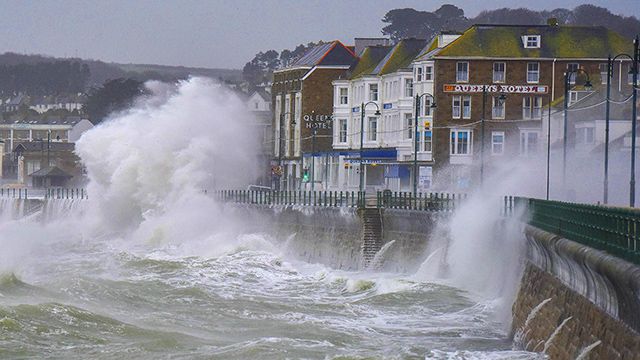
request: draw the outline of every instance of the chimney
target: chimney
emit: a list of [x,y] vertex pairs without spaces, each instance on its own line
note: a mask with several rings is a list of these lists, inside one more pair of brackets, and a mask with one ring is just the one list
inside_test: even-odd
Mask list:
[[354,51],[357,56],[360,56],[366,47],[371,46],[386,46],[390,45],[390,39],[386,38],[355,38],[354,41],[355,49]]

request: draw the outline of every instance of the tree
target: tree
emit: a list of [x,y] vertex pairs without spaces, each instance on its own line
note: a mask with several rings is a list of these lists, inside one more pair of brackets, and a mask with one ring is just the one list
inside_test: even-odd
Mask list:
[[101,122],[110,114],[116,111],[120,111],[133,105],[134,100],[139,96],[145,94],[144,90],[143,83],[134,79],[128,78],[121,78],[105,82],[101,87],[93,88],[89,93],[84,109],[90,120],[93,124],[97,124]]
[[405,38],[417,38],[430,39],[439,32],[445,30],[462,30],[469,26],[469,21],[464,15],[464,11],[453,5],[446,4],[433,12],[423,11],[419,11],[410,8],[390,10],[383,18],[382,21],[389,24],[382,29],[382,34],[390,36],[391,40],[396,42]]

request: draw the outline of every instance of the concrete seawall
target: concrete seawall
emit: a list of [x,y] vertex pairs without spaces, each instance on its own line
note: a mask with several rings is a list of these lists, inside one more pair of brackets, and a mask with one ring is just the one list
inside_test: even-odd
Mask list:
[[[361,212],[354,208],[307,207],[228,204],[226,206],[244,217],[254,219],[252,227],[249,231],[266,233],[281,241],[287,241],[286,248],[295,256],[306,261],[322,263],[338,269],[356,269],[363,268],[363,234],[364,224]],[[382,222],[381,247],[393,241],[384,254],[384,261],[371,264],[379,269],[398,271],[410,271],[416,269],[420,264],[430,236],[438,221],[446,219],[450,213],[429,213],[422,211],[387,210],[381,210]]]
[[611,256],[601,251],[593,249],[527,225],[525,231],[527,250],[526,266],[518,295],[513,307],[513,333],[518,344],[526,350],[544,352],[552,359],[575,359],[583,355],[585,359],[640,359],[640,267]]

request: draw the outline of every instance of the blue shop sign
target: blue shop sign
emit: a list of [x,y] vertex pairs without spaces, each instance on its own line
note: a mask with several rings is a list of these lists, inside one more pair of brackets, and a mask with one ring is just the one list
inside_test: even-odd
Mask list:
[[356,113],[360,111],[360,107],[353,107],[352,110],[353,113]]
[[384,103],[383,105],[383,109],[392,109],[392,105],[394,104],[391,103]]

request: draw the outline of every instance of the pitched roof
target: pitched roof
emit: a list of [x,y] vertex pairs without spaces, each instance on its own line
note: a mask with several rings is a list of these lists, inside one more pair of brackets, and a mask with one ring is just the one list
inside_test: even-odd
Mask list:
[[307,66],[309,67],[321,65],[351,65],[357,58],[351,49],[342,44],[340,41],[335,40],[331,42],[320,44],[308,50],[298,59],[288,67],[298,67]]
[[374,70],[383,58],[390,52],[391,48],[390,46],[370,46],[366,47],[357,63],[352,66],[349,78],[353,79],[368,75],[375,75]]
[[420,52],[427,42],[422,39],[403,39],[394,46],[387,54],[383,60],[378,64],[374,70],[375,74],[382,75],[388,74],[404,68],[408,68],[411,63]]
[[72,175],[59,168],[56,166],[47,166],[49,167],[42,168],[30,174],[29,175],[33,177],[64,177],[69,178],[73,177]]
[[12,124],[53,125],[68,125],[72,126],[76,124],[82,120],[82,118],[78,116],[68,116],[64,117],[56,116],[46,116],[29,115],[25,116],[21,114],[17,114],[19,115],[4,118],[0,118],[0,124],[8,125]]
[[[632,51],[632,43],[617,33],[600,26],[586,26],[516,25],[474,25],[463,33],[463,35],[441,50],[435,57],[494,57],[523,58],[599,58],[606,59],[609,54],[628,53]],[[541,35],[540,48],[524,48],[522,40],[523,35]]]

